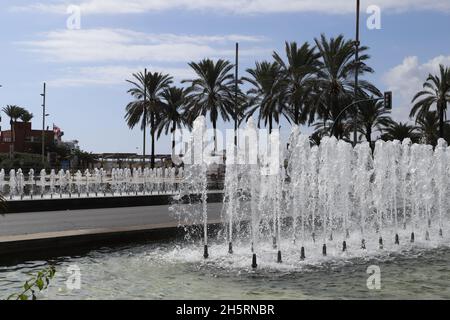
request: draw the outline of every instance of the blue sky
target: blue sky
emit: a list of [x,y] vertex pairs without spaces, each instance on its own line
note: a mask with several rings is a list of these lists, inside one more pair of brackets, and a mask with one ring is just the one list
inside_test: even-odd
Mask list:
[[[0,68],[0,105],[15,104],[26,107],[35,114],[34,126],[39,130],[42,117],[40,92],[44,81],[48,82],[48,125],[54,123],[63,129],[67,140],[78,139],[82,149],[95,152],[141,152],[142,136],[139,130],[129,130],[123,119],[124,109],[130,98],[127,94],[128,85],[125,81],[135,72],[146,68],[171,73],[177,82],[192,75],[186,62],[206,57],[234,59],[234,42],[239,41],[241,49],[241,75],[258,60],[271,59],[272,51],[282,52],[285,41],[311,42],[323,32],[329,37],[343,33],[348,39],[354,36],[354,0],[232,0],[228,1],[210,0],[93,0],[47,1],[16,0],[0,2],[1,53]],[[450,27],[450,1],[446,0],[362,0],[361,33],[362,43],[370,47],[370,64],[377,73],[367,77],[382,90],[394,90],[394,117],[398,120],[407,121],[412,96],[420,87],[429,72],[436,72],[439,62],[450,66],[450,45],[448,34]],[[378,5],[381,10],[381,30],[369,30],[366,26],[368,5]],[[70,4],[81,8],[81,30],[68,30],[66,22],[70,15],[66,12]],[[157,145],[157,153],[168,153],[170,149],[169,137],[162,137]],[[2,127],[8,127],[8,119],[3,116]],[[232,125],[219,124],[222,128]],[[282,130],[289,131],[285,124]]]

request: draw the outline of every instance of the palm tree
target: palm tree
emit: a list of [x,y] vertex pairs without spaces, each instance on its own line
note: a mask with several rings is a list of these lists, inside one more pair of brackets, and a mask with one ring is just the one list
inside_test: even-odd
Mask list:
[[290,106],[292,114],[292,121],[297,125],[303,124],[306,120],[307,114],[305,106],[312,90],[316,74],[319,64],[319,55],[316,51],[316,47],[311,47],[309,43],[305,42],[299,49],[296,42],[286,43],[285,44],[285,52],[287,59],[287,63],[285,63],[278,53],[274,52],[273,57],[280,67],[283,76],[286,80],[285,84],[286,86],[284,91],[286,103]]
[[289,111],[285,108],[283,108],[284,88],[286,88],[285,81],[282,75],[282,72],[278,63],[274,62],[262,61],[264,62],[256,62],[255,69],[247,69],[247,71],[251,77],[244,77],[243,80],[248,82],[254,86],[247,93],[249,96],[247,118],[253,115],[255,111],[259,110],[258,122],[258,126],[261,120],[264,120],[265,126],[269,125],[269,132],[272,133],[273,123],[274,120],[279,125],[280,117],[283,114],[289,122]]
[[[155,141],[156,121],[160,114],[163,107],[162,96],[163,91],[169,87],[172,82],[172,77],[167,74],[163,74],[158,72],[150,72],[145,75],[145,73],[139,72],[140,73],[133,74],[134,80],[126,80],[134,86],[127,91],[136,99],[126,106],[126,111],[125,118],[130,129],[133,129],[139,122],[143,131],[149,123],[150,125],[151,141],[152,145],[151,156],[151,168],[154,168],[155,164]],[[146,116],[150,113],[150,119]],[[145,133],[144,135],[144,147],[145,145]]]
[[224,121],[228,121],[230,117],[235,115],[234,106],[234,76],[231,72],[234,66],[228,61],[220,59],[215,62],[209,59],[204,59],[198,63],[192,62],[188,64],[195,72],[197,78],[188,80],[183,80],[182,83],[187,83],[191,85],[187,89],[187,99],[185,108],[187,117],[190,123],[200,115],[206,116],[208,114],[213,126],[214,134],[214,151],[217,152],[217,136],[216,131],[219,114]]
[[[423,118],[430,109],[432,105],[436,104],[436,109],[439,114],[439,137],[444,137],[444,119],[446,116],[447,103],[450,102],[450,68],[439,65],[440,75],[429,75],[426,81],[423,85],[423,90],[417,93],[412,100],[412,103],[416,101],[411,110],[410,117],[414,117],[417,113],[417,118]],[[423,98],[421,100],[417,101],[419,98]]]
[[[383,101],[365,101],[360,104],[360,108],[358,110],[358,125],[357,130],[360,134],[364,136],[367,142],[372,146],[372,133],[376,131],[381,132],[385,127],[390,125],[392,121],[391,117],[389,115],[391,110],[385,109]],[[353,121],[351,121],[351,124],[353,128]]]
[[175,155],[175,134],[176,130],[186,126],[190,128],[190,124],[187,120],[186,116],[182,111],[185,107],[186,98],[185,97],[185,90],[182,88],[175,87],[166,88],[162,93],[161,96],[164,100],[164,106],[162,110],[161,118],[157,127],[158,139],[163,131],[167,136],[169,129],[172,134],[172,160]]
[[30,122],[34,117],[33,113],[31,113],[26,110],[23,110],[25,111],[21,114],[20,119],[23,122]]
[[417,143],[420,138],[416,131],[418,129],[414,126],[410,125],[406,123],[392,121],[388,126],[384,128],[384,133],[381,137],[381,139],[386,140],[397,140],[402,141],[407,138],[410,138],[412,142]]
[[422,117],[416,119],[417,128],[420,134],[423,139],[427,144],[436,145],[437,141],[439,137],[438,133],[439,123],[439,117],[436,111],[429,111]]
[[[371,57],[365,53],[369,49],[363,45],[359,50],[360,54],[358,63],[354,58],[355,54],[355,48],[353,40],[345,40],[342,34],[335,38],[328,39],[322,34],[320,39],[315,39],[316,45],[319,51],[321,58],[321,64],[315,86],[315,97],[314,107],[310,110],[309,123],[313,123],[316,114],[326,125],[326,120],[336,121],[337,117],[346,106],[354,100],[354,78],[356,67],[359,65],[358,74],[373,73],[373,69],[366,65],[365,61]],[[359,89],[358,96],[363,96],[365,92],[381,97],[381,92],[369,82],[361,79],[358,86]],[[345,113],[339,121],[343,121],[347,116]],[[337,131],[332,133],[338,138]],[[335,127],[339,128],[339,124]]]
[[15,105],[6,105],[8,106],[4,107],[2,111],[10,118],[11,134],[10,140],[11,148],[11,156],[14,152],[14,150],[15,134],[14,125],[17,121],[26,111],[25,109],[19,106]]

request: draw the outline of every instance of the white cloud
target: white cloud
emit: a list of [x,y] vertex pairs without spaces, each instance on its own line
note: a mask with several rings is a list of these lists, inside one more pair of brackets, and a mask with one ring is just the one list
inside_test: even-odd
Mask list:
[[[125,1],[121,0],[74,0],[70,1],[55,1],[48,3],[39,2],[24,6],[14,6],[10,10],[19,11],[37,11],[53,13],[65,14],[69,4],[75,4],[80,6],[83,14],[129,14],[164,11],[177,9],[208,12],[212,11],[224,13],[243,14],[256,14],[302,12],[315,12],[335,14],[346,14],[354,12],[354,1],[350,0],[236,0],[129,0]],[[429,10],[450,12],[450,1],[446,0],[368,0],[366,1],[362,0],[362,8],[372,5],[378,5],[384,10],[394,12],[413,10]]]
[[384,76],[384,81],[389,88],[394,93],[395,101],[393,108],[393,116],[400,121],[405,121],[409,119],[409,113],[412,106],[411,101],[415,94],[422,89],[422,85],[426,80],[429,74],[438,74],[439,70],[439,64],[450,65],[450,56],[445,56],[441,55],[434,58],[421,65],[417,56],[406,57],[401,64],[398,65],[389,70]]
[[[144,70],[145,66],[138,66],[134,67],[126,66],[96,66],[92,67],[69,68],[62,70],[64,75],[48,81],[48,84],[53,87],[77,87],[97,85],[113,85],[124,84],[127,79],[132,80],[132,74]],[[175,82],[178,82],[184,79],[190,79],[193,75],[193,71],[187,67],[185,68],[176,68],[156,66],[151,66],[151,72],[157,72],[168,73],[173,77]]]
[[[38,40],[24,41],[16,43],[28,51],[39,54],[48,60],[59,62],[86,62],[101,61],[102,63],[110,61],[136,61],[169,62],[186,62],[207,57],[215,58],[220,57],[230,57],[234,55],[234,41],[257,43],[266,40],[262,37],[245,35],[219,35],[215,36],[193,35],[158,34],[149,34],[123,29],[82,29],[80,30],[62,30],[43,33]],[[261,54],[270,54],[270,50],[257,47],[248,47],[240,51],[241,56],[249,56]]]

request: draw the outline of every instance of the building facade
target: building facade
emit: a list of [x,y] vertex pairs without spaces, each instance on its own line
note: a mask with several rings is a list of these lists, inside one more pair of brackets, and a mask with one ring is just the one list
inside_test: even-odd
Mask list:
[[[42,130],[33,130],[31,122],[14,122],[12,126],[12,130],[1,131],[0,136],[0,153],[18,152],[23,153],[31,153],[40,154],[42,151]],[[44,130],[45,141],[44,139],[46,150],[49,145],[53,144],[61,137],[55,138],[57,136],[53,130]]]

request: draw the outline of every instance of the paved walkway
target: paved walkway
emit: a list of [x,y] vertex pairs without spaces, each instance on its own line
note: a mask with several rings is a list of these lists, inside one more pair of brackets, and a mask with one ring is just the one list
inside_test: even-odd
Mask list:
[[[10,236],[16,236],[43,233],[50,233],[67,231],[90,230],[94,231],[100,229],[105,230],[112,229],[125,228],[130,229],[145,226],[158,225],[177,226],[177,221],[168,211],[169,206],[163,206],[134,207],[122,208],[98,209],[64,211],[38,212],[7,214],[3,216],[0,215],[0,238]],[[220,216],[222,205],[221,203],[212,203],[208,205],[208,215],[210,220],[217,220]]]

